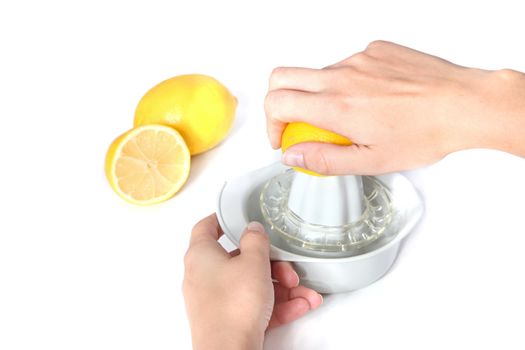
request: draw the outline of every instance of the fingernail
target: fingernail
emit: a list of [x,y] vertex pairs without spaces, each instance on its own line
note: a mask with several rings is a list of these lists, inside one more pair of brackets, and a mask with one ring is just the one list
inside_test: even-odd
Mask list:
[[264,227],[261,223],[254,221],[252,222],[251,222],[247,225],[246,230],[248,231],[260,233],[264,233]]
[[300,281],[300,279],[296,271],[295,270],[293,271],[295,275],[296,281],[294,284],[294,287],[297,287],[299,285]]
[[285,151],[283,155],[282,156],[282,162],[288,166],[305,168],[305,166],[303,153],[295,151]]

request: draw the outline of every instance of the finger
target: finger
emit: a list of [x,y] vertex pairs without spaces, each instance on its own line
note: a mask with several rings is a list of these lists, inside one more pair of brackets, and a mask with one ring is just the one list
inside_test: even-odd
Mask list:
[[322,304],[323,300],[322,296],[314,290],[301,285],[293,288],[287,288],[277,283],[274,285],[274,289],[275,303],[281,303],[297,298],[302,298],[308,301],[311,309],[316,309]]
[[[240,256],[244,259],[252,259],[257,260],[253,263],[261,263],[269,261],[269,239],[264,229],[263,225],[257,222],[250,222],[240,239],[239,249],[241,253]],[[268,262],[268,266],[271,266]]]
[[285,262],[277,261],[272,263],[272,277],[279,282],[280,285],[287,288],[292,288],[298,286],[299,282],[299,278],[293,267],[293,265],[289,262]]
[[381,153],[374,150],[372,146],[363,146],[355,144],[348,146],[341,146],[325,143],[313,143],[300,143],[289,148],[283,155],[282,160],[284,164],[291,166],[295,166],[313,171],[320,174],[327,175],[375,175],[392,171],[390,162]]
[[311,310],[318,308],[323,302],[322,295],[311,289],[301,285],[294,288],[290,289],[289,294],[289,298],[290,300],[298,298],[304,299],[308,301]]
[[311,309],[316,309],[323,303],[323,299],[321,295],[314,290],[301,285],[293,288],[287,288],[277,283],[274,283],[274,290],[275,302],[276,304],[285,302],[293,299],[300,298],[307,300],[309,304]]
[[269,86],[270,91],[274,90],[285,89],[315,92],[322,91],[325,87],[330,85],[330,79],[331,75],[329,72],[318,69],[290,67],[279,67],[274,69],[270,77]]
[[194,227],[191,234],[190,241],[190,247],[196,243],[200,241],[216,241],[222,236],[223,232],[217,220],[216,214],[212,214],[198,222]]
[[291,300],[275,305],[269,324],[269,328],[273,328],[285,324],[289,323],[296,320],[306,314],[310,309],[308,301],[302,298],[297,298],[292,300]]
[[265,100],[265,109],[267,121],[267,131],[272,147],[277,148],[281,147],[281,140],[282,134],[287,123],[299,121],[306,122],[318,127],[338,133],[337,126],[341,124],[341,115],[344,114],[347,120],[351,120],[351,108],[345,104],[345,100],[338,99],[326,94],[289,90],[275,90],[268,93]]
[[284,286],[279,283],[273,283],[274,287],[274,290],[275,304],[280,303],[286,302],[286,301],[290,300],[290,292],[291,288],[284,287]]
[[268,138],[273,149],[279,149],[281,146],[281,142],[282,134],[286,127],[287,123],[269,117],[267,112],[267,132]]

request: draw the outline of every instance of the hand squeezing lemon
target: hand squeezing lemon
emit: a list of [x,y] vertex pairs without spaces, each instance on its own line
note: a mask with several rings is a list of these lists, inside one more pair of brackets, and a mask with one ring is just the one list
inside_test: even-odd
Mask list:
[[191,156],[204,152],[216,146],[225,138],[233,123],[237,101],[227,88],[212,77],[197,74],[177,76],[160,83],[147,92],[138,104],[135,115],[134,128],[115,139],[107,152],[105,166],[106,175],[113,190],[128,202],[145,205],[163,202],[175,195],[187,180],[190,168]]

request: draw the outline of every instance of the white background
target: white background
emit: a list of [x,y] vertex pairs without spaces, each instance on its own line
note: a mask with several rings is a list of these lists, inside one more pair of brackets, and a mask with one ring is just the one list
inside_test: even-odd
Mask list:
[[[0,336],[0,349],[191,349],[190,336],[181,292],[182,260],[192,225],[199,219],[214,211],[217,192],[225,180],[269,163],[277,156],[266,140],[263,103],[268,77],[274,66],[322,67],[363,49],[371,39],[390,40],[441,56],[459,64],[494,69],[508,67],[525,71],[525,26],[519,1],[498,1],[486,6],[479,1],[427,2],[384,1],[298,2],[158,1],[48,1],[3,1],[0,5]],[[393,269],[383,280],[357,292],[326,297],[323,307],[299,321],[268,333],[265,349],[360,349],[525,348],[522,329],[525,322],[524,225],[525,163],[522,159],[494,151],[475,150],[453,154],[434,166],[408,173],[425,197],[427,216],[408,239]],[[146,90],[170,76],[195,72],[213,75],[227,85],[240,101],[236,122],[228,139],[214,150],[193,159],[191,178],[179,195],[162,205],[144,208],[126,204],[111,191],[102,172],[106,149],[114,138],[131,127],[135,105]]]

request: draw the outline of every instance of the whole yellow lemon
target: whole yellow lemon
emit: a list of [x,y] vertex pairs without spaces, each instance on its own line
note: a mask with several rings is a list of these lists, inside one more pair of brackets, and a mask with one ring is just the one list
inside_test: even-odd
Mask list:
[[212,77],[199,74],[190,74],[177,76],[162,82],[150,89],[141,99],[136,109],[134,123],[135,127],[148,124],[161,124],[173,127],[183,136],[192,156],[206,151],[216,146],[225,138],[233,123],[237,104],[237,100],[224,85]]
[[[296,144],[306,142],[314,142],[331,143],[343,146],[348,146],[353,143],[346,137],[330,131],[316,127],[308,123],[300,122],[292,122],[287,125],[281,137],[281,147],[283,153],[290,147]],[[320,176],[320,175],[312,171],[300,168],[294,167],[294,169],[311,175]]]

